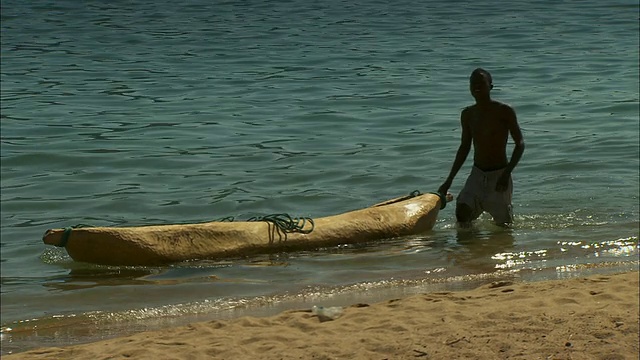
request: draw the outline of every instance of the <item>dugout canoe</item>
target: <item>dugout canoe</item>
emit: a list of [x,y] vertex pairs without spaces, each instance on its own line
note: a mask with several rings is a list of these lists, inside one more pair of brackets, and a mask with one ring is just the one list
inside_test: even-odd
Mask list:
[[277,226],[273,221],[217,221],[193,224],[155,225],[135,227],[70,227],[63,229],[51,229],[46,231],[43,238],[45,244],[64,247],[72,259],[79,262],[108,265],[154,266],[190,260],[217,259],[257,254],[308,249],[326,246],[367,242],[429,232],[434,226],[439,210],[446,205],[446,199],[435,193],[426,193],[393,199],[365,208],[336,215],[302,221],[302,227],[290,232]]

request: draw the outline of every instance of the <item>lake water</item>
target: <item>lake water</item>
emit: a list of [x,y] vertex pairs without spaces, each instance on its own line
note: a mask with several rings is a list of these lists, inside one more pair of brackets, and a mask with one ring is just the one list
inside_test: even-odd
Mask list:
[[[285,309],[376,301],[423,291],[470,288],[497,279],[541,280],[638,269],[639,203],[639,8],[637,1],[396,1],[188,1],[31,1],[3,0],[1,18],[1,252],[2,354],[20,352],[34,347],[71,344],[199,320],[271,314]],[[494,77],[493,97],[514,106],[528,146],[514,174],[515,226],[510,230],[498,229],[485,215],[468,231],[456,229],[453,204],[442,211],[432,233],[372,243],[218,261],[192,261],[164,267],[106,267],[73,262],[64,250],[43,245],[41,238],[47,229],[79,224],[120,226],[201,222],[233,215],[238,219],[283,212],[296,216],[322,217],[359,208],[414,191],[434,192],[448,174],[460,139],[459,112],[473,101],[468,91],[468,77],[475,67],[485,67]],[[472,164],[469,158],[450,190],[459,192]]]

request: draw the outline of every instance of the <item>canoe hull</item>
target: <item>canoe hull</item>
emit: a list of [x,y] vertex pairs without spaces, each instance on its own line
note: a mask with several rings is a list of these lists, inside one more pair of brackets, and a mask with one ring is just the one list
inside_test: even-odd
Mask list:
[[285,233],[269,222],[212,222],[192,224],[128,227],[100,227],[76,228],[65,234],[65,229],[53,229],[46,232],[42,240],[47,244],[66,247],[68,253],[75,261],[106,265],[160,265],[195,259],[216,259],[264,253],[297,250],[351,243],[367,242],[429,232],[435,224],[442,200],[437,194],[423,194],[407,199],[391,200],[374,206],[337,215],[315,219],[313,230],[308,234],[297,232]]

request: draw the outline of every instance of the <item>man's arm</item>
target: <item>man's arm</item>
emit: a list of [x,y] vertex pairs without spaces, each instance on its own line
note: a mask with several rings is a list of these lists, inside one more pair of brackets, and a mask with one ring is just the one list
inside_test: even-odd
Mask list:
[[510,160],[496,184],[496,191],[505,191],[508,187],[508,183],[512,172],[522,157],[525,147],[523,136],[516,117],[515,111],[509,106],[505,106],[505,119],[508,130],[514,142],[514,149]]
[[516,166],[520,160],[524,151],[525,147],[524,139],[520,128],[517,119],[515,112],[511,107],[507,106],[505,110],[506,110],[505,118],[508,129],[511,136],[515,144],[511,158],[504,171],[510,174]]
[[461,142],[456,154],[451,170],[448,177],[438,190],[439,193],[446,195],[453,181],[453,180],[464,163],[470,151],[472,143],[471,129],[470,128],[467,108],[461,112],[461,128],[462,126]]

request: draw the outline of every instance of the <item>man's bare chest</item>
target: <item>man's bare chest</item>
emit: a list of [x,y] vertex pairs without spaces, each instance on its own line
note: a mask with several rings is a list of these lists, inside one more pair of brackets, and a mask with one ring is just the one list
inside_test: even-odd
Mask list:
[[498,114],[491,112],[485,113],[475,112],[471,114],[470,121],[470,126],[473,138],[480,138],[503,137],[507,130],[506,126]]

